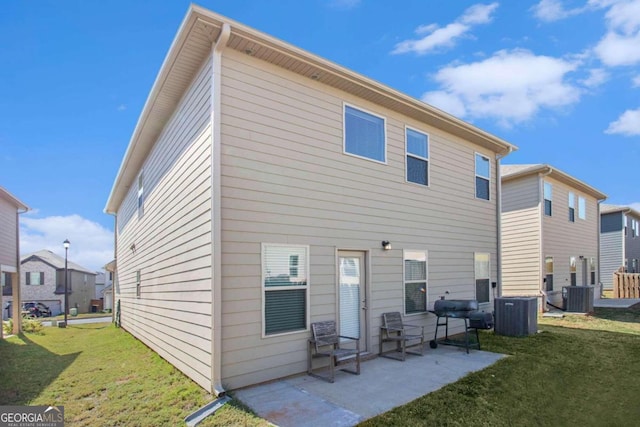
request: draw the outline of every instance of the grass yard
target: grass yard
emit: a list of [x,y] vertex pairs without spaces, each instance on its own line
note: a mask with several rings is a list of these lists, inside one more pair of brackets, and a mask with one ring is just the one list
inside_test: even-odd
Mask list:
[[[594,316],[569,315],[563,319],[544,318],[539,320],[542,333],[526,338],[501,337],[487,332],[482,337],[483,349],[510,355],[494,365],[403,406],[362,423],[366,426],[616,426],[636,425],[640,415],[640,406],[637,402],[640,389],[640,307],[633,309],[597,309]],[[0,405],[64,405],[68,426],[180,426],[184,417],[214,398],[127,333],[108,324],[71,325],[68,329],[45,328],[42,335],[29,334],[0,341]],[[268,426],[267,422],[253,415],[236,400],[203,422],[201,426]]]
[[382,415],[364,422],[361,426],[418,426],[422,425],[455,426],[620,426],[638,425],[640,406],[637,401],[640,391],[640,306],[630,310],[614,309],[597,309],[594,316],[570,315],[562,319],[540,318],[539,329],[544,332],[528,338],[509,338],[487,333],[482,336],[483,349],[511,356],[482,371],[471,374],[457,382]]
[[[67,426],[181,426],[185,417],[214,398],[204,390],[124,331],[109,324],[70,325],[67,329],[45,328],[43,334],[27,334],[0,341],[0,405],[64,405]],[[234,401],[200,425],[205,426],[266,426],[266,422],[254,416]]]

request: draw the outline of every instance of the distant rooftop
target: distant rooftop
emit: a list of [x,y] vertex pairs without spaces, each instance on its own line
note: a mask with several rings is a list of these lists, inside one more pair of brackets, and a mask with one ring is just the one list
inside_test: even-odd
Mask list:
[[[21,259],[21,263],[25,262],[31,258],[40,258],[41,260],[57,269],[64,269],[65,265],[65,259],[49,250],[41,250],[22,257]],[[73,270],[95,275],[96,272],[82,266],[71,261],[67,261],[67,266],[68,270]]]

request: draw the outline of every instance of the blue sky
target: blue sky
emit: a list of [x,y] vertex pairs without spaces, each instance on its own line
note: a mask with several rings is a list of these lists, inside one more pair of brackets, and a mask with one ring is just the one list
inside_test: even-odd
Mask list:
[[[478,2],[461,0],[453,2],[348,0],[271,1],[251,0],[203,0],[198,4],[333,61],[447,111],[520,147],[504,163],[549,163],[608,194],[610,203],[640,206],[640,187],[636,168],[640,163],[640,0],[563,0]],[[75,262],[97,270],[113,257],[113,218],[102,212],[137,119],[166,53],[189,6],[189,1],[98,1],[44,0],[36,2],[10,0],[3,2],[0,23],[0,183],[34,210],[21,218],[22,253],[48,248],[63,255],[62,242],[67,237],[72,243],[70,255]]]

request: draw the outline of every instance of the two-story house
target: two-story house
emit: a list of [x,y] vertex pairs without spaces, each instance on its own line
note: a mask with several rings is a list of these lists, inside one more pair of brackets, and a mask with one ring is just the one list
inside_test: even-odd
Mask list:
[[601,260],[601,280],[604,289],[613,289],[613,273],[621,268],[630,273],[640,273],[640,212],[627,206],[603,204],[601,210],[601,232],[600,244]]
[[[65,306],[64,302],[65,294],[65,259],[49,250],[42,250],[22,257],[20,280],[22,302],[40,302],[48,306],[51,310],[53,315],[57,315],[63,312]],[[71,261],[67,260],[68,288],[69,308],[77,308],[79,313],[86,313],[91,311],[91,300],[95,298],[95,283],[96,273]],[[17,298],[11,298],[14,302]]]
[[309,322],[335,319],[344,335],[359,336],[362,351],[377,354],[381,313],[395,310],[433,335],[436,317],[427,311],[440,296],[477,299],[487,311],[492,307],[494,283],[498,281],[499,160],[516,148],[501,139],[426,104],[322,58],[205,9],[192,5],[167,55],[136,126],[104,211],[115,215],[117,273],[114,282],[114,305],[119,306],[122,326],[209,391],[221,393],[224,386],[232,389],[306,371]]
[[[28,207],[17,198],[2,187],[0,187],[0,282],[1,286],[0,299],[0,322],[4,319],[12,316],[16,318],[20,318],[20,307],[13,307],[8,303],[8,299],[20,295],[19,276],[20,269],[19,240],[19,214],[27,211]],[[13,323],[13,333],[20,333],[20,321]],[[0,338],[2,338],[2,328],[0,328]]]
[[536,296],[540,298],[539,310],[546,310],[546,301],[559,307],[562,303],[562,288],[571,285],[597,285],[599,274],[599,234],[600,202],[605,199],[606,195],[585,183],[547,164],[527,165],[501,165],[502,185],[502,294],[506,296]]

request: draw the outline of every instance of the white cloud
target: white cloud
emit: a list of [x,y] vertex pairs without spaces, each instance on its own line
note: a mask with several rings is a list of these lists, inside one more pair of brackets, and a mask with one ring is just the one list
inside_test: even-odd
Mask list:
[[640,212],[640,202],[635,202],[637,203],[631,203],[629,206],[633,209]]
[[580,8],[566,9],[560,0],[541,0],[540,2],[531,8],[535,17],[545,22],[551,22],[560,20],[575,15],[582,13],[586,8]]
[[124,104],[120,104],[119,106],[118,104],[117,111],[123,111],[127,109],[127,106]]
[[640,74],[632,78],[632,86],[635,87],[640,87]]
[[607,32],[594,49],[595,53],[603,63],[609,66],[625,66],[634,65],[640,62],[640,0],[619,0],[613,1],[608,1],[592,2],[601,7],[610,7],[605,15],[605,19],[607,26]]
[[94,222],[77,215],[63,216],[53,216],[41,218],[34,218],[32,213],[20,217],[20,246],[21,256],[44,249],[48,249],[61,256],[65,256],[62,242],[67,239],[71,242],[69,253],[69,260],[89,269],[98,271],[108,262],[112,260],[114,255],[113,244],[113,232]]
[[609,126],[604,132],[608,134],[619,134],[625,136],[640,136],[640,108],[635,110],[627,110],[615,121],[609,124]]
[[606,82],[609,78],[609,74],[605,70],[601,68],[596,68],[598,69],[593,69],[589,70],[589,76],[579,82],[588,88],[594,88],[599,86]]
[[527,50],[518,49],[510,51],[504,50],[497,52],[491,57],[479,62],[445,67],[437,72],[433,78],[440,84],[440,90],[425,93],[422,98],[426,102],[453,114],[474,118],[483,118],[496,119],[501,125],[506,126],[529,120],[542,108],[555,109],[573,104],[580,99],[582,89],[566,81],[566,75],[578,68],[579,62],[544,56],[538,56]]
[[490,4],[477,4],[470,7],[459,17],[453,22],[441,28],[436,24],[422,25],[418,27],[415,31],[417,35],[426,35],[419,39],[415,39],[405,40],[397,44],[391,54],[400,54],[414,52],[419,55],[423,55],[437,50],[443,48],[449,48],[455,45],[456,41],[468,33],[474,25],[485,24],[491,22],[493,13],[497,8],[499,4],[494,2]]

